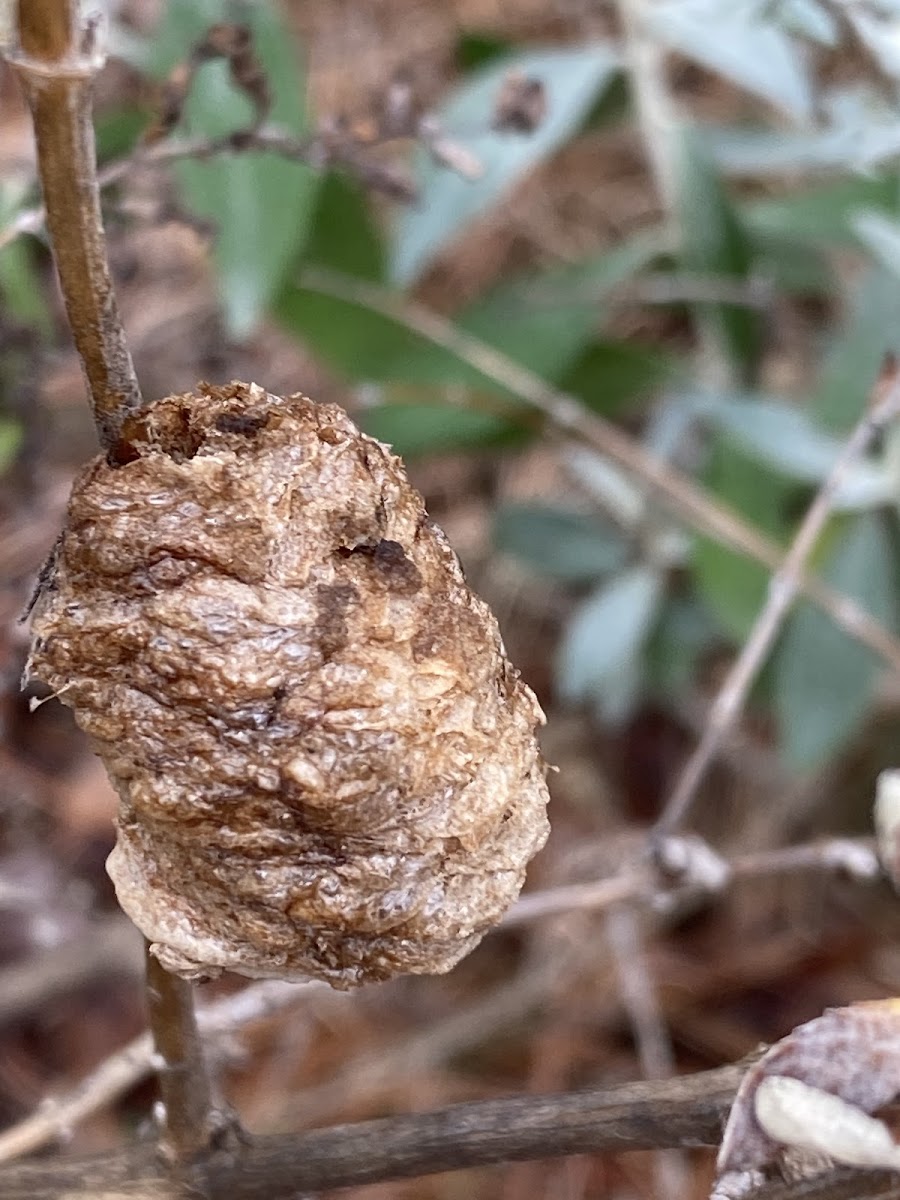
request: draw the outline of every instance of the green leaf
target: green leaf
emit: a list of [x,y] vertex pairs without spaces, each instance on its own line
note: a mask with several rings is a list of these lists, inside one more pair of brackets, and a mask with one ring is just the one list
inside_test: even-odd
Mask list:
[[657,691],[675,702],[696,684],[703,655],[709,651],[719,631],[712,615],[696,596],[675,595],[668,598],[663,606],[660,618],[648,643],[647,664],[651,684]]
[[802,296],[832,295],[838,287],[833,269],[823,249],[774,232],[764,231],[758,232],[748,231],[753,248],[754,273],[771,283],[775,290]]
[[361,410],[355,417],[364,432],[393,447],[394,451],[405,459],[456,451],[475,450],[515,443],[522,440],[523,432],[516,422],[497,414],[435,402],[431,404],[396,403],[380,405]]
[[[397,222],[391,259],[391,279],[406,286],[418,278],[434,257],[474,219],[482,214],[576,131],[600,93],[609,85],[619,67],[617,54],[606,43],[573,49],[551,49],[518,54],[493,61],[464,82],[437,114],[447,137],[463,143],[484,168],[480,178],[471,182],[423,153],[416,158],[420,203],[403,211]],[[547,93],[547,116],[534,133],[527,135],[494,132],[489,128],[493,106],[502,83],[510,69],[541,80]]]
[[31,238],[20,237],[15,239],[0,251],[0,298],[4,315],[20,324],[37,330],[43,335],[49,337],[52,329],[52,319],[45,300],[45,290],[39,278],[34,259],[35,244]]
[[898,211],[898,178],[895,173],[873,177],[857,176],[824,186],[797,192],[788,196],[745,204],[740,211],[752,231],[775,233],[795,241],[843,246],[858,246],[858,240],[852,229],[852,215],[863,207],[893,214]]
[[710,70],[767,101],[790,116],[802,121],[812,120],[813,104],[810,81],[801,52],[784,31],[758,17],[751,6],[732,3],[731,9],[713,0],[669,0],[647,9],[649,28],[668,46]]
[[900,272],[900,224],[876,210],[866,209],[858,211],[852,215],[851,220],[853,231],[877,261],[896,277]]
[[[512,280],[472,305],[458,317],[459,326],[553,382],[575,361],[603,316],[603,301],[614,287],[631,277],[658,253],[658,238],[638,237],[579,265]],[[509,390],[455,355],[406,328],[402,323],[369,311],[362,306],[290,284],[283,289],[274,310],[279,319],[317,353],[351,380],[467,387],[510,397]]]
[[[36,244],[33,239],[21,236],[12,240],[0,252],[0,297],[3,313],[8,319],[37,330],[43,335],[49,336],[52,328],[52,319],[45,300],[45,290],[38,275],[35,260]],[[0,187],[0,229],[14,219],[27,193],[15,184],[11,183],[5,187]]]
[[6,471],[13,462],[21,444],[22,432],[19,423],[7,418],[0,418],[0,474]]
[[867,273],[860,282],[844,327],[834,339],[825,359],[823,373],[813,398],[812,407],[823,423],[832,429],[846,431],[854,425],[864,411],[888,350],[900,351],[900,286],[895,275],[879,266]]
[[[188,208],[216,224],[215,256],[219,289],[229,330],[236,338],[250,334],[278,289],[308,232],[318,180],[311,168],[274,155],[248,152],[177,164],[176,174]],[[279,20],[277,4],[247,5],[245,17],[254,34],[257,53],[265,68],[275,100],[270,121],[299,135],[305,129],[304,86],[291,35]],[[246,125],[251,113],[248,101],[229,85],[225,63],[212,61],[197,73],[186,108],[185,121],[192,135],[218,136]],[[223,15],[220,0],[185,0],[169,5],[149,60],[152,70],[162,75],[187,55],[192,44]]]
[[445,385],[450,382],[465,382],[473,386],[485,383],[480,373],[460,362],[455,355],[411,330],[402,323],[355,303],[290,284],[282,290],[274,309],[274,315],[319,356],[351,381],[429,385]]
[[566,582],[588,582],[619,568],[623,563],[626,549],[621,536],[615,528],[581,512],[536,504],[510,504],[499,509],[495,516],[493,528],[494,545],[500,551],[517,558],[542,574]]
[[700,134],[704,147],[721,172],[733,176],[779,176],[788,171],[797,172],[829,169],[848,169],[857,164],[860,152],[859,129],[829,126],[819,129],[791,130],[711,125],[702,127]]
[[358,182],[341,173],[329,171],[320,183],[308,240],[304,249],[302,262],[375,282],[383,282],[385,270],[385,252],[367,195]]
[[97,114],[94,122],[97,159],[100,164],[125,156],[133,150],[148,121],[147,112],[136,106],[117,106],[115,109]]
[[835,19],[825,6],[814,0],[782,0],[777,7],[777,16],[784,28],[825,46],[834,47],[837,43],[839,35],[839,28]]
[[461,314],[457,322],[464,329],[548,380],[555,381],[575,362],[605,317],[604,303],[615,288],[631,279],[659,254],[659,237],[643,235],[633,238],[582,263],[515,278],[501,285]]
[[[749,277],[753,263],[753,245],[734,207],[725,192],[713,166],[690,131],[685,131],[680,159],[679,216],[682,235],[682,258],[685,267],[702,275],[744,280]],[[710,331],[725,358],[740,379],[748,383],[755,373],[762,342],[762,315],[744,306],[721,303],[705,303],[692,306],[700,320]]]
[[[739,642],[748,635],[766,597],[769,580],[769,572],[755,561],[725,547],[700,534],[696,539],[692,559],[695,581],[698,591],[722,625]],[[720,437],[715,443],[703,481],[723,504],[734,510],[763,531],[782,541],[787,532],[786,509],[794,488],[747,457]]]
[[[803,601],[789,620],[775,660],[775,701],[784,754],[795,769],[811,769],[837,754],[857,729],[868,711],[881,663],[871,650],[850,638],[818,609]],[[900,573],[895,551],[880,520],[872,514],[853,519],[826,564],[822,574],[833,587],[857,599],[871,615],[891,629],[896,619],[897,583]]]
[[651,397],[665,387],[678,381],[685,369],[678,360],[653,345],[636,341],[597,340],[591,343],[570,370],[563,375],[560,382],[563,390],[580,398],[587,406],[608,416],[617,416],[632,410],[639,403]]
[[[710,417],[725,434],[730,443],[761,464],[801,483],[821,484],[830,473],[844,445],[840,439],[816,425],[805,410],[777,400],[743,397],[736,399],[713,399],[700,409]],[[891,496],[892,480],[879,462],[869,459],[860,459],[847,471],[834,496],[833,507],[838,510],[873,507],[886,503]]]
[[458,67],[464,72],[469,72],[503,56],[510,52],[509,42],[504,39],[490,34],[477,32],[463,32],[459,38],[456,49],[456,59]]
[[563,699],[572,702],[591,700],[600,713],[612,720],[625,715],[639,683],[642,651],[655,619],[663,589],[663,579],[656,569],[646,565],[638,565],[624,572],[599,588],[577,609],[565,631],[558,658],[557,671],[558,686]]

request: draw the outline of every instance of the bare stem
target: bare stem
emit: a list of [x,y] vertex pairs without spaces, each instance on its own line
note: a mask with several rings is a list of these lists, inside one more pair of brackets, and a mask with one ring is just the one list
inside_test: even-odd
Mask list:
[[148,944],[146,951],[147,999],[150,1026],[156,1050],[164,1062],[160,1075],[160,1089],[165,1110],[165,1129],[168,1153],[176,1162],[187,1162],[208,1150],[219,1123],[213,1101],[209,1074],[204,1057],[196,1019],[192,984],[166,971],[152,953]]
[[142,398],[119,316],[109,271],[100,209],[91,108],[92,80],[100,61],[94,50],[92,30],[79,31],[75,0],[18,0],[19,51],[12,59],[22,81],[32,111],[42,191],[58,274],[75,343],[82,360],[99,439],[113,461],[121,456],[122,425],[127,416],[141,407]]
[[[575,1092],[463,1103],[433,1112],[385,1118],[294,1135],[254,1139],[235,1160],[230,1156],[212,1157],[203,1166],[203,1182],[212,1200],[270,1200],[274,1197],[420,1175],[492,1163],[634,1149],[718,1144],[723,1120],[747,1065],[740,1064],[681,1078]],[[12,1165],[0,1172],[0,1192],[6,1200],[48,1200],[63,1193],[71,1199],[116,1192],[124,1180],[130,1184],[129,1197],[157,1200],[160,1171],[137,1146],[119,1155]]]
[[749,636],[720,689],[699,742],[686,764],[666,806],[654,829],[656,835],[671,833],[683,821],[702,781],[722,742],[743,707],[750,689],[803,585],[803,573],[832,510],[835,494],[853,464],[862,456],[881,430],[900,415],[900,383],[896,379],[871,410],[864,415],[844,445],[831,471],[816,495],[798,530],[787,555],[770,581],[767,600]]

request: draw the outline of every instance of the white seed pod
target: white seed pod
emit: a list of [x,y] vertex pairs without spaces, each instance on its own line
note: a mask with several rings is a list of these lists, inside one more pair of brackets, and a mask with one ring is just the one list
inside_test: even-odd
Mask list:
[[545,771],[533,733],[544,715],[506,657],[494,617],[466,585],[457,559],[390,450],[357,430],[342,409],[235,383],[159,400],[143,415],[133,460],[116,468],[97,458],[75,482],[53,577],[35,607],[29,675],[57,691],[91,738],[121,798],[117,844],[107,865],[121,903],[167,968],[187,977],[209,977],[224,969],[255,977],[320,978],[342,988],[399,974],[445,972],[476,945],[519,893],[527,863],[547,838]]

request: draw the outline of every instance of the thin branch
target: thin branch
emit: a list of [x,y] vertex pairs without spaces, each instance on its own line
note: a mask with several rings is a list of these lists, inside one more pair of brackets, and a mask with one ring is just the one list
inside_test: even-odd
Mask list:
[[[304,1105],[321,1116],[343,1096],[346,1082],[368,1088],[396,1075],[396,1069],[416,1070],[458,1050],[462,1045],[509,1021],[544,994],[548,976],[556,980],[564,973],[556,962],[491,994],[482,1003],[413,1038],[404,1039],[396,1058],[384,1048],[347,1066],[346,1078],[341,1076],[301,1093]],[[68,1093],[47,1100],[37,1112],[0,1134],[0,1163],[32,1152],[67,1135],[83,1119],[114,1102],[151,1073],[155,1059],[151,1035],[146,1032],[104,1062]],[[611,879],[566,885],[527,895],[518,901],[499,927],[504,930],[547,917],[575,911],[598,911],[626,901],[669,908],[700,887],[711,892],[709,871],[701,877],[689,863],[682,880],[668,891],[659,890],[658,877],[647,865]],[[844,874],[865,882],[881,877],[873,838],[827,840],[745,855],[721,864],[722,888],[739,879],[776,877],[805,871]],[[257,983],[199,1012],[200,1031],[209,1039],[297,1004],[313,989],[330,994],[323,984]]]
[[[526,1096],[454,1105],[434,1112],[369,1121],[299,1134],[253,1139],[238,1152],[216,1154],[196,1168],[208,1200],[271,1200],[276,1196],[290,1196],[499,1163],[648,1149],[711,1147],[719,1143],[723,1123],[750,1060],[726,1067],[669,1080],[545,1096]],[[133,1145],[120,1153],[56,1158],[0,1168],[0,1194],[7,1200],[93,1200],[99,1195],[115,1195],[118,1200],[183,1200],[183,1192],[160,1172],[160,1162],[150,1146]],[[816,1178],[792,1183],[773,1182],[747,1196],[745,1200],[899,1200],[900,1182],[894,1173],[837,1168]]]
[[210,1076],[203,1052],[194,1005],[194,989],[191,983],[167,971],[153,954],[148,943],[145,947],[146,959],[146,991],[149,1021],[156,1051],[162,1061],[159,1080],[164,1109],[165,1150],[174,1162],[188,1162],[209,1148],[215,1134],[222,1126],[222,1119],[214,1104]]
[[[0,1134],[0,1164],[32,1152],[56,1140],[64,1140],[77,1123],[113,1102],[150,1075],[157,1063],[151,1034],[147,1031],[105,1061],[68,1093],[46,1099],[35,1113]],[[325,986],[316,984],[291,984],[278,981],[267,981],[249,986],[199,1012],[200,1029],[208,1037],[216,1037],[295,1005],[309,994],[310,989]],[[0,1180],[0,1196],[5,1194]]]
[[[643,934],[637,913],[629,905],[614,905],[606,918],[606,932],[619,985],[619,990],[632,1030],[644,1079],[665,1079],[674,1076],[676,1069],[671,1044],[659,1006],[655,987],[646,959]],[[656,1200],[676,1200],[689,1192],[685,1157],[676,1149],[658,1150],[654,1158]]]
[[873,882],[881,878],[881,869],[872,838],[836,838],[743,855],[729,861],[718,857],[702,840],[671,837],[664,842],[664,856],[670,869],[677,861],[679,867],[675,883],[662,887],[659,874],[645,861],[610,878],[561,885],[530,893],[520,898],[501,921],[499,928],[506,930],[549,917],[576,912],[600,912],[625,902],[661,909],[678,910],[684,900],[702,891],[711,896],[721,893],[738,881],[796,875],[803,872],[839,874],[863,882]]
[[102,62],[93,45],[93,26],[83,32],[77,28],[77,7],[72,0],[18,0],[20,46],[11,60],[23,83],[32,112],[42,190],[58,274],[75,343],[83,364],[101,445],[115,457],[124,419],[142,406],[142,398],[118,312],[108,266],[101,216],[91,109],[92,79]]
[[657,836],[670,833],[682,823],[702,781],[723,740],[742,709],[750,689],[764,663],[793,604],[803,588],[803,572],[832,511],[835,495],[852,467],[886,427],[900,416],[900,381],[894,379],[874,405],[861,419],[843,446],[830,472],[812,502],[794,538],[788,553],[770,581],[767,600],[747,640],[724,681],[712,706],[702,735],[652,832]]
[[[579,399],[550,387],[544,380],[499,351],[420,304],[396,296],[380,286],[319,269],[305,269],[300,282],[310,290],[355,304],[389,318],[451,353],[543,414],[560,432],[588,445],[624,468],[690,526],[773,571],[779,571],[785,561],[780,546],[711,497],[700,485],[652,454],[613,423],[586,409]],[[900,641],[853,599],[832,589],[816,577],[800,576],[798,588],[851,637],[868,647],[896,672],[900,673]]]
[[[300,1134],[254,1139],[237,1154],[213,1155],[202,1163],[202,1179],[211,1200],[269,1200],[276,1196],[377,1182],[494,1163],[552,1158],[574,1154],[718,1144],[724,1119],[747,1064],[736,1065],[669,1080],[541,1096],[525,1096],[460,1104],[433,1112],[368,1121]],[[157,1162],[140,1146],[115,1155],[52,1159],[30,1164],[14,1164],[0,1171],[0,1192],[6,1200],[49,1200],[60,1195],[89,1197],[127,1187],[132,1200],[169,1197]]]
[[141,976],[142,959],[139,934],[132,923],[121,914],[93,922],[82,932],[59,945],[37,951],[23,961],[3,968],[0,972],[0,1024],[4,1024],[36,1011],[40,1006],[63,996],[69,996],[79,988],[98,979],[117,976],[135,980]]

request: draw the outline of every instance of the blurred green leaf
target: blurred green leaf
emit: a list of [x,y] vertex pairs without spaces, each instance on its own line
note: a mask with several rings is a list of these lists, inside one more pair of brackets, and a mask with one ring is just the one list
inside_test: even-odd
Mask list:
[[[35,261],[36,244],[32,238],[19,236],[8,243],[0,252],[0,300],[7,319],[36,330],[49,337],[52,327],[52,319],[45,300],[45,290],[39,277]],[[0,186],[0,229],[14,219],[28,193],[14,184],[4,187]]]
[[[243,153],[219,157],[205,162],[186,161],[175,167],[189,209],[214,222],[217,230],[214,253],[220,294],[230,332],[238,338],[250,334],[280,285],[308,232],[318,180],[310,167],[287,161],[273,154]],[[298,134],[305,130],[304,83],[291,36],[280,20],[276,4],[247,5],[245,16],[254,34],[257,53],[265,68],[274,99],[270,121]],[[213,62],[199,70],[185,109],[185,123],[191,134],[215,137],[245,126],[250,116],[249,102],[229,85],[225,63]],[[149,57],[151,70],[162,75],[187,56],[191,46],[212,24],[223,19],[220,0],[183,0],[166,6],[164,19]]]
[[[842,449],[842,440],[814,424],[807,412],[794,405],[771,399],[742,397],[737,399],[713,399],[702,409],[725,434],[728,440],[749,457],[787,477],[809,484],[821,484],[830,473]],[[834,498],[834,509],[841,510],[874,507],[886,503],[890,499],[892,483],[883,466],[875,460],[861,459],[846,472]]]
[[822,375],[813,398],[812,408],[824,425],[839,431],[850,430],[864,412],[888,350],[900,351],[900,287],[895,275],[878,266],[868,272],[860,282],[843,329],[834,335],[826,356]]
[[837,43],[839,32],[836,20],[826,7],[817,0],[782,0],[776,7],[776,14],[779,21],[784,28],[825,46],[834,47]]
[[148,112],[136,106],[119,106],[113,109],[96,114],[94,124],[97,159],[100,164],[125,156],[133,150],[141,134],[148,124]]
[[373,216],[371,203],[360,184],[343,173],[329,171],[322,180],[319,187],[307,242],[304,248],[302,262],[370,281],[382,282],[385,274],[385,251],[380,233]]
[[751,6],[735,3],[725,6],[715,0],[666,0],[647,9],[649,27],[667,46],[765,100],[790,116],[803,121],[810,120],[813,114],[812,90],[803,55],[785,31],[760,17]]
[[637,341],[596,340],[590,344],[560,381],[563,390],[580,398],[587,406],[608,416],[615,416],[633,408],[636,404],[651,397],[663,387],[676,383],[686,370],[686,365],[650,344]]
[[838,286],[833,269],[823,248],[769,231],[749,232],[753,248],[754,274],[771,284],[776,292],[780,291],[802,296],[813,295],[833,294]]
[[0,418],[0,474],[6,471],[15,458],[21,443],[22,429],[17,422],[7,418]]
[[661,614],[648,644],[647,661],[649,680],[654,689],[676,702],[696,684],[703,655],[709,651],[719,632],[716,621],[706,607],[696,596],[676,594],[667,598],[663,605]]
[[[509,281],[459,315],[458,325],[553,382],[589,341],[603,314],[603,301],[614,287],[632,276],[659,251],[657,238],[640,237],[577,265]],[[282,323],[350,380],[426,384],[465,387],[507,396],[511,395],[500,383],[396,321],[353,303],[291,284],[284,288],[274,309]]]
[[43,335],[49,337],[52,327],[52,318],[45,299],[45,290],[37,272],[34,256],[35,246],[31,238],[19,237],[0,250],[0,298],[4,314],[8,319],[38,331]]
[[900,225],[878,210],[864,209],[851,215],[851,224],[853,231],[877,261],[887,269],[895,278],[900,272]]
[[581,263],[511,280],[497,288],[463,312],[457,320],[461,327],[549,381],[556,381],[575,361],[605,317],[604,303],[615,288],[631,279],[659,253],[658,238],[640,235]]
[[858,176],[774,199],[754,201],[741,206],[741,214],[751,231],[775,233],[794,241],[856,247],[859,243],[852,229],[852,215],[863,207],[889,213],[898,213],[898,178],[896,174],[884,174],[874,177]]
[[732,176],[779,176],[788,171],[795,172],[846,168],[856,165],[860,152],[859,128],[836,126],[796,130],[778,130],[743,126],[709,125],[701,127],[699,137],[710,158],[723,173]]
[[282,291],[274,307],[275,316],[329,365],[338,370],[349,380],[366,382],[440,384],[460,373],[460,365],[457,357],[409,329],[400,322],[372,311],[363,305],[326,295],[312,289],[289,284]]
[[[461,85],[437,114],[447,137],[460,142],[482,164],[483,174],[474,182],[439,164],[423,152],[416,158],[420,203],[403,211],[397,221],[391,259],[391,279],[406,286],[415,280],[439,251],[454,239],[468,223],[488,210],[511,187],[549,155],[578,129],[600,92],[607,87],[620,66],[616,52],[604,43],[575,49],[532,51],[494,60]],[[547,116],[534,133],[527,135],[495,132],[490,129],[494,102],[510,69],[541,80],[547,93]]]
[[[698,592],[727,631],[739,642],[748,634],[766,597],[769,581],[769,572],[758,563],[699,534],[696,538],[692,560]],[[788,532],[785,514],[789,497],[793,494],[793,487],[750,459],[720,437],[714,445],[704,476],[704,482],[720,501],[766,533],[782,541]]]
[[[682,237],[682,259],[685,267],[701,275],[746,280],[750,275],[753,263],[753,245],[713,166],[690,131],[685,131],[680,159],[679,218]],[[752,382],[761,348],[763,327],[761,314],[745,306],[722,303],[705,303],[692,306],[699,318],[715,337],[721,352],[738,378],[745,382]]]
[[620,533],[613,527],[583,513],[556,507],[525,503],[505,505],[496,512],[493,528],[494,545],[497,549],[519,559],[540,573],[565,582],[589,582],[623,565],[626,548]]
[[[811,769],[837,753],[856,730],[869,707],[881,664],[873,652],[845,634],[823,612],[803,601],[789,620],[775,658],[775,704],[785,756],[795,769]],[[900,572],[894,548],[878,517],[868,514],[853,519],[826,563],[822,575],[834,588],[857,599],[872,616],[893,629],[896,618],[897,584]]]
[[372,436],[392,446],[396,453],[407,459],[428,455],[516,444],[523,439],[524,431],[517,423],[498,414],[437,402],[429,404],[399,403],[378,405],[359,411],[356,418],[361,428]]
[[491,34],[471,31],[466,31],[461,34],[458,40],[456,50],[456,61],[461,71],[470,72],[510,53],[509,41]]
[[576,611],[565,630],[558,658],[557,676],[560,695],[569,702],[590,700],[603,716],[615,720],[625,716],[639,684],[643,648],[656,617],[663,590],[663,580],[658,570],[646,565],[639,565],[625,571],[596,590]]

